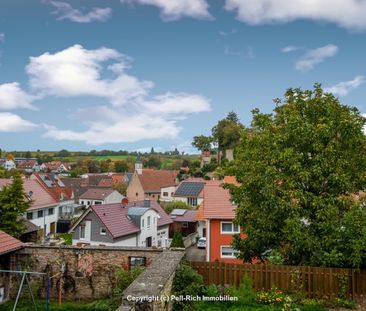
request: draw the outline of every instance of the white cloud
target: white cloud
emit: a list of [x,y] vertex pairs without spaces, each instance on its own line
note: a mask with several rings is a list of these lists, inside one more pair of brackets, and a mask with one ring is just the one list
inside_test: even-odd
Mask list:
[[68,3],[60,1],[53,1],[52,0],[45,2],[56,8],[52,13],[53,14],[58,15],[57,20],[63,20],[67,19],[74,22],[83,23],[88,23],[96,21],[102,21],[102,22],[106,21],[111,17],[112,11],[110,7],[103,8],[95,7],[91,9],[91,11],[84,13],[79,10],[74,8]]
[[296,51],[302,49],[302,47],[292,46],[288,46],[284,47],[281,51],[284,53],[288,53]]
[[341,82],[335,85],[328,87],[324,88],[324,91],[327,92],[332,93],[337,96],[345,96],[351,91],[357,88],[361,85],[365,83],[366,81],[364,76],[356,76],[353,80]]
[[6,42],[5,41],[5,34],[4,33],[0,33],[0,43]]
[[146,5],[150,5],[155,6],[161,9],[161,13],[162,19],[166,21],[170,21],[177,20],[183,17],[191,17],[199,19],[207,19],[209,20],[213,19],[212,15],[209,13],[208,8],[209,6],[206,0],[121,0],[121,3],[125,3],[133,5],[135,4]]
[[12,113],[6,112],[0,112],[0,132],[21,132],[28,131],[33,129],[38,126],[37,125],[29,121],[23,119],[17,115]]
[[246,51],[236,50],[234,50],[228,46],[226,46],[224,50],[224,54],[228,56],[238,56],[251,59],[255,57],[254,51],[252,47],[248,47],[244,50]]
[[[26,70],[30,77],[30,86],[33,91],[39,92],[43,95],[52,95],[60,97],[85,96],[95,96],[108,98],[115,106],[123,105],[127,100],[136,99],[147,94],[148,90],[154,85],[149,81],[141,81],[134,77],[125,73],[125,69],[129,67],[131,59],[115,50],[103,47],[95,50],[88,50],[79,45],[75,45],[54,54],[45,53],[37,57],[30,57],[30,63],[27,65]],[[117,61],[107,67],[114,74],[113,78],[102,78],[102,73],[103,63],[109,61]]]
[[239,20],[252,25],[279,23],[285,23],[297,20],[301,20],[305,19],[333,23],[339,26],[352,30],[366,30],[366,1],[360,0],[295,0],[287,1],[289,0],[226,0],[225,5],[225,9],[229,11],[236,11]]
[[35,109],[31,104],[35,97],[26,93],[22,90],[17,82],[10,83],[0,84],[0,110],[8,110],[12,109],[21,108]]
[[327,45],[322,47],[308,50],[295,64],[295,68],[298,70],[303,71],[307,71],[313,69],[314,66],[322,62],[327,58],[334,56],[338,51],[338,47],[334,45],[330,44]]
[[98,97],[106,101],[106,105],[80,109],[74,113],[74,119],[85,127],[85,131],[63,130],[46,124],[46,136],[58,140],[82,141],[95,145],[109,143],[131,142],[144,139],[176,138],[181,130],[178,124],[179,120],[186,118],[188,114],[210,111],[209,100],[200,95],[185,93],[174,93],[168,92],[164,94],[150,97],[149,92],[153,85],[152,81],[143,81],[126,73],[126,69],[130,68],[131,59],[115,50],[106,48],[88,50],[79,45],[76,45],[54,54],[46,53],[36,57],[31,57],[26,69],[30,77],[29,83],[32,91],[39,96],[75,97],[88,96]]
[[222,36],[226,36],[234,34],[238,32],[236,28],[234,28],[229,31],[222,31],[224,30],[219,31],[219,34]]

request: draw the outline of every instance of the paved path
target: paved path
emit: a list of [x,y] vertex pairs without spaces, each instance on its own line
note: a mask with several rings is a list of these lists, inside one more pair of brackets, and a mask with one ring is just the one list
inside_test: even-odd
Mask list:
[[186,257],[188,261],[205,261],[205,249],[200,249],[195,245],[192,246],[186,249]]

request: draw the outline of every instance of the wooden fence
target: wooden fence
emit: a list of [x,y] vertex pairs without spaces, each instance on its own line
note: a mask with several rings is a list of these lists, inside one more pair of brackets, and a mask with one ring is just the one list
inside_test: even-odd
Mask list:
[[340,293],[342,278],[343,278],[348,289],[349,298],[356,300],[363,300],[366,295],[366,270],[361,270],[337,268],[325,268],[319,267],[297,266],[271,265],[259,264],[232,264],[217,262],[190,262],[192,268],[202,275],[205,284],[210,284],[223,285],[228,284],[238,286],[246,273],[251,278],[253,286],[256,290],[268,290],[275,286],[279,289],[284,291],[289,290],[300,290],[305,292],[310,298],[330,298],[337,297]]

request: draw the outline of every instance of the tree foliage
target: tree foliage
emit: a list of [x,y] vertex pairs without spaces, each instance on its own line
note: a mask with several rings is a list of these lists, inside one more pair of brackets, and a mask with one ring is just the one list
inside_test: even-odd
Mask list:
[[178,231],[174,233],[172,241],[170,247],[184,248],[184,244],[182,234],[182,233]]
[[212,137],[210,136],[200,135],[198,136],[194,136],[192,144],[194,147],[201,151],[207,151],[211,150]]
[[15,237],[19,237],[24,231],[24,226],[23,222],[17,220],[24,215],[29,207],[30,207],[31,201],[26,198],[26,195],[23,189],[23,182],[21,176],[17,173],[13,178],[12,183],[3,187],[0,191],[0,229]]
[[286,264],[349,267],[366,267],[366,212],[361,195],[354,195],[365,189],[366,177],[366,140],[363,131],[365,120],[357,109],[343,105],[332,94],[324,93],[320,85],[315,85],[314,90],[289,89],[286,93],[284,101],[276,100],[276,107],[273,114],[264,114],[257,110],[253,110],[252,130],[244,132],[233,163],[230,173],[234,173],[241,186],[231,189],[233,199],[238,205],[237,220],[248,236],[246,239],[235,237],[234,246],[241,251],[241,257],[248,261],[255,257],[265,260],[274,252],[282,257]]

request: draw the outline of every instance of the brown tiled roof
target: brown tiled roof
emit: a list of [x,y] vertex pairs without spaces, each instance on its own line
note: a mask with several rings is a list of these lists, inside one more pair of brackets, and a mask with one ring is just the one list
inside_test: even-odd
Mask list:
[[34,232],[39,230],[39,227],[34,224],[30,221],[26,219],[22,218],[21,219],[21,220],[24,224],[25,228],[25,232],[24,230],[23,234]]
[[204,219],[235,219],[235,206],[231,203],[231,199],[230,195],[229,190],[222,187],[222,182],[218,181],[207,181],[204,188],[203,193],[203,203]]
[[198,207],[197,212],[195,219],[195,220],[199,221],[203,221],[205,220],[204,215],[203,204],[202,204]]
[[18,169],[32,169],[37,162],[35,161],[37,160],[24,160],[20,162],[17,166]]
[[3,231],[0,230],[0,255],[3,255],[7,253],[12,252],[21,248],[23,248],[24,244],[20,241],[13,237]]
[[165,170],[144,169],[141,175],[137,175],[140,181],[145,192],[160,192],[161,187],[165,187],[176,184],[176,178],[178,173],[177,171]]
[[81,195],[80,196],[79,198],[82,199],[101,200],[105,200],[104,199],[115,191],[114,189],[106,188],[93,188],[89,189]]
[[[89,211],[95,213],[96,215],[105,226],[106,228],[112,235],[115,238],[132,234],[140,231],[140,228],[127,218],[128,209],[134,207],[142,208],[146,207],[144,201],[133,201],[124,206],[120,203],[108,204],[103,204],[91,206]],[[150,208],[154,209],[158,213],[160,217],[157,222],[158,227],[170,224],[172,221],[170,218],[162,208],[156,201],[150,201]],[[70,230],[74,230],[77,225],[89,214],[86,211],[79,219]]]
[[197,221],[196,218],[198,211],[196,210],[188,210],[183,214],[185,215],[179,216],[175,216],[171,214],[170,215],[170,216],[174,223],[175,222],[195,222]]
[[112,177],[106,177],[102,179],[101,179],[99,183],[98,182],[98,187],[102,187],[111,188],[113,185],[113,181]]
[[240,186],[240,183],[237,181],[235,176],[225,176],[223,180],[224,184],[225,183],[231,184],[235,186]]
[[37,179],[47,192],[50,193],[58,202],[63,196],[63,200],[70,200],[72,197],[73,193],[72,188],[67,187],[64,183],[63,185],[62,179],[58,176],[52,173],[42,173],[36,172],[31,175],[31,178],[36,179]]
[[[31,207],[27,211],[43,208],[50,206],[54,206],[58,203],[44,188],[40,183],[38,180],[35,180],[27,179],[22,181],[25,183],[23,185],[25,194],[29,195],[28,194],[32,191],[32,195],[31,198],[32,202]],[[11,183],[12,183],[12,179],[0,179],[0,188]]]

